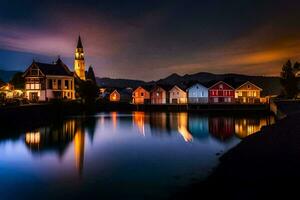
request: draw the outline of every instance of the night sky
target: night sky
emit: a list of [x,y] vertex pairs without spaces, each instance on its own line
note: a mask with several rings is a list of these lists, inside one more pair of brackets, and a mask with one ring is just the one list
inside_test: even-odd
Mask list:
[[59,55],[72,70],[75,49],[78,35],[82,36],[87,65],[93,65],[96,75],[101,77],[126,78],[150,80],[162,78],[172,73],[184,74],[202,71],[216,73],[238,73],[258,75],[278,75],[282,65],[287,59],[300,60],[300,1],[292,0],[202,0],[195,1],[183,0],[179,1],[175,0],[144,0],[117,0],[102,1],[88,0],[57,1],[29,0],[1,0],[0,13],[0,69],[13,70],[24,70],[34,59],[45,62],[53,62]]

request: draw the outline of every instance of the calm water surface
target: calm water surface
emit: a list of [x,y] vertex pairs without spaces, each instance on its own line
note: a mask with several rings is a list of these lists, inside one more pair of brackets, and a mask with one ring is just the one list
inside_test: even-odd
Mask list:
[[46,199],[71,199],[76,197],[85,198],[96,196],[106,199],[117,199],[166,198],[181,187],[186,185],[196,178],[205,178],[218,163],[218,158],[217,154],[225,152],[240,142],[242,138],[260,130],[262,126],[274,123],[274,118],[269,116],[254,116],[250,117],[234,116],[214,116],[203,114],[171,113],[153,113],[135,112],[127,114],[112,112],[110,113],[101,113],[94,116],[76,116],[54,124],[36,129],[21,131],[15,138],[1,137],[10,133],[1,133],[0,144],[0,199],[29,199],[33,198]]

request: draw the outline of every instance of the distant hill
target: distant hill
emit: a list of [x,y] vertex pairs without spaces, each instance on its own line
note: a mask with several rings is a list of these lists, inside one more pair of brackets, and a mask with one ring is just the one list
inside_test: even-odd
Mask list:
[[0,79],[5,82],[9,82],[11,80],[15,73],[20,72],[18,71],[14,71],[0,70]]
[[[123,88],[128,87],[135,88],[139,86],[151,84],[153,82],[147,82],[139,80],[121,79],[103,78],[96,77],[96,81],[99,86],[102,87],[119,88]],[[153,83],[154,85],[154,82]]]
[[181,85],[188,85],[194,82],[207,83],[213,81],[226,81],[232,83],[240,83],[250,81],[257,85],[263,89],[262,95],[275,95],[280,94],[281,90],[280,79],[279,77],[252,76],[243,75],[239,74],[215,74],[204,72],[193,74],[188,74],[181,76],[175,73],[163,79],[157,80],[159,81],[146,82],[138,80],[117,79],[103,78],[97,78],[97,82],[100,86],[105,87],[116,87],[121,88],[128,87],[132,87],[132,88],[144,85],[152,85],[157,84],[174,85],[176,84]]
[[[155,81],[147,82],[140,80],[123,79],[101,78],[97,77],[96,80],[98,85],[102,87],[115,88],[123,88],[128,87],[135,88],[139,86],[159,84],[172,85],[178,84],[179,85],[188,85],[193,82],[207,83],[211,81],[218,81],[223,80],[231,83],[234,82],[238,83],[248,81],[250,81],[257,85],[263,89],[263,95],[268,95],[272,94],[273,95],[280,94],[281,90],[280,79],[279,77],[253,76],[244,75],[240,74],[215,74],[204,72],[200,72],[193,74],[188,74],[181,76],[175,73],[165,78]],[[0,70],[0,80],[5,82],[9,82],[15,73],[19,71],[12,71]]]

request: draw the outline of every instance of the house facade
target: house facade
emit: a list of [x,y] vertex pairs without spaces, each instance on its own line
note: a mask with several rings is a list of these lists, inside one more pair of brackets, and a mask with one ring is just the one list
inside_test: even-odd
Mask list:
[[146,88],[139,86],[141,87],[139,87],[133,91],[132,96],[132,103],[135,104],[146,104],[150,102],[150,92]]
[[123,89],[117,89],[112,92],[109,97],[110,102],[115,102],[130,103],[132,98],[132,89],[130,88],[127,88]]
[[238,87],[235,91],[235,97],[237,101],[237,102],[245,104],[249,104],[260,103],[260,94],[262,90],[261,88],[252,83],[248,81],[247,82]]
[[170,100],[168,101],[172,104],[186,104],[187,102],[187,92],[183,89],[185,88],[180,88],[179,86],[175,85],[169,92]]
[[188,103],[208,103],[208,88],[198,83],[193,85],[187,89],[188,93]]
[[110,103],[111,102],[120,102],[120,93],[116,90],[114,90],[109,96]]
[[164,88],[161,86],[156,86],[151,90],[150,94],[151,100],[151,104],[164,104],[169,103],[169,94],[168,89]]
[[233,87],[226,83],[222,81],[220,81],[210,87],[209,90],[209,103],[234,103],[235,101],[235,90]]
[[34,61],[27,69],[24,73],[23,76],[25,80],[25,97],[31,101],[47,101],[53,99],[67,99],[71,100],[75,99],[74,78],[73,74],[65,64],[59,59],[53,64],[40,63]]

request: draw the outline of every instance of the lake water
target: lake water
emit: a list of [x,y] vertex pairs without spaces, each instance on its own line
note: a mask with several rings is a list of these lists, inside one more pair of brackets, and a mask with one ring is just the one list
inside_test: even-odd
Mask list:
[[92,116],[74,116],[57,123],[31,130],[24,130],[13,137],[2,137],[10,132],[0,133],[0,199],[64,199],[98,197],[105,199],[164,199],[195,179],[203,179],[209,175],[213,168],[217,166],[219,155],[238,144],[242,138],[260,130],[262,126],[274,123],[274,118],[270,116],[240,116],[229,115],[223,116],[203,114],[173,113],[146,113],[142,112],[124,113],[110,112],[112,113],[102,113]]

